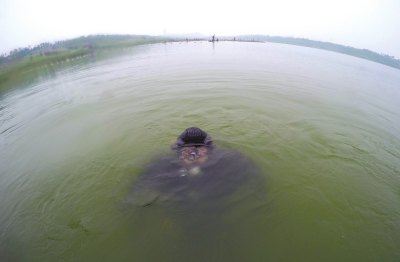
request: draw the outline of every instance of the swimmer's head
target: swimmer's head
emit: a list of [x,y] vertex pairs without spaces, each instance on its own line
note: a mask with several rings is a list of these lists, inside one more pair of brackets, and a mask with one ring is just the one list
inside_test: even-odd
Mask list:
[[172,149],[177,149],[185,147],[197,147],[201,146],[208,147],[212,147],[212,140],[211,136],[199,128],[195,127],[191,127],[189,128],[188,128],[178,137],[176,142],[172,145],[171,146]]
[[183,132],[177,139],[176,143],[171,146],[172,149],[176,149],[179,155],[179,158],[188,164],[195,163],[202,163],[206,161],[208,157],[208,154],[213,147],[212,140],[211,136],[199,128],[195,127],[190,127]]

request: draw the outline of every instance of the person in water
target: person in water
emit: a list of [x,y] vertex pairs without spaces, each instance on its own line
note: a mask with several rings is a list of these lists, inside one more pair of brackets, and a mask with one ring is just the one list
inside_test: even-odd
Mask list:
[[181,164],[188,166],[205,163],[208,158],[209,154],[213,148],[212,137],[198,127],[192,127],[187,129],[178,137],[176,142],[172,146],[171,144],[171,149],[177,150],[179,157],[179,159],[183,161]]
[[193,236],[204,236],[213,234],[222,228],[222,218],[239,205],[254,205],[255,198],[262,199],[265,194],[264,181],[264,175],[260,168],[252,161],[235,150],[217,150],[210,135],[196,127],[190,127],[185,130],[171,147],[176,153],[151,162],[142,174],[139,174],[131,189],[126,202],[144,210],[152,206],[162,207],[168,218],[173,220]]
[[[217,147],[209,134],[197,127],[190,127],[182,132],[171,147],[173,153],[150,162],[143,172],[139,174],[131,187],[126,203],[134,215],[130,221],[135,222],[135,226],[147,227],[149,231],[145,230],[141,232],[140,239],[148,239],[150,244],[155,239],[146,234],[159,225],[171,225],[171,239],[164,235],[158,239],[166,239],[166,243],[173,241],[174,234],[178,235],[181,242],[178,246],[184,246],[184,250],[193,250],[187,254],[195,254],[199,261],[207,261],[209,255],[219,253],[221,257],[228,258],[232,253],[232,246],[225,244],[232,234],[232,228],[239,228],[236,221],[246,221],[245,223],[252,223],[258,216],[258,212],[263,212],[261,207],[266,205],[264,173],[252,160],[235,150]],[[162,245],[156,244],[158,250]],[[179,251],[175,256],[180,256]],[[247,212],[244,218],[243,212]],[[184,256],[185,251],[180,255]]]
[[249,158],[245,157],[236,150],[216,150],[211,136],[199,128],[195,127],[190,127],[185,130],[171,147],[176,153],[175,155],[169,155],[164,157],[159,160],[151,162],[142,174],[138,175],[137,179],[132,186],[130,192],[127,202],[137,206],[146,207],[150,206],[157,202],[165,202],[178,204],[176,206],[189,205],[195,202],[201,202],[207,207],[207,201],[219,201],[223,198],[228,198],[234,194],[239,188],[250,184],[255,185],[264,179],[260,168],[256,165]]

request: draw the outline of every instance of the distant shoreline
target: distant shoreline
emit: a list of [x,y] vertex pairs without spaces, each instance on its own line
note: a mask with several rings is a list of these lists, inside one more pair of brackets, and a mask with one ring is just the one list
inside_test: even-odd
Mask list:
[[[160,43],[163,42],[170,41],[170,39],[166,38],[143,36],[123,35],[97,35],[93,36],[81,37],[69,40],[61,41],[54,43],[43,43],[32,48],[20,48],[12,51],[12,54],[0,57],[0,84],[4,83],[14,78],[23,73],[37,68],[50,66],[76,58],[91,55],[98,50],[107,49],[115,49],[146,44]],[[0,87],[0,93],[4,91],[1,85]]]
[[[178,42],[209,41],[205,38],[178,38],[158,37],[135,35],[94,35],[51,43],[43,43],[31,48],[21,48],[13,50],[9,56],[0,56],[0,84],[4,83],[19,76],[24,73],[42,67],[48,67],[81,57],[93,55],[95,52],[106,49],[116,49],[148,44],[163,43]],[[239,42],[257,42],[253,40],[243,40],[236,40]],[[0,93],[4,91],[5,87],[1,84],[0,89]],[[231,41],[226,39],[219,39],[219,41]]]
[[245,35],[241,36],[238,36],[242,39],[255,39],[266,42],[287,44],[313,48],[325,50],[348,55],[364,59],[385,65],[398,69],[400,69],[400,59],[395,59],[395,57],[384,54],[380,54],[367,49],[359,49],[348,46],[345,46],[328,42],[317,41],[301,38],[285,37],[275,36],[253,35]]
[[[163,37],[157,37],[141,35],[93,35],[52,43],[43,43],[32,48],[29,47],[16,49],[10,52],[8,56],[4,55],[0,56],[0,84],[17,77],[24,72],[45,66],[50,66],[76,58],[91,55],[98,50],[107,49],[115,49],[147,44],[189,41],[207,41],[210,39],[188,37],[182,36],[173,38]],[[357,49],[352,47],[300,38],[257,35],[243,35],[241,36],[229,36],[218,37],[218,41],[255,42],[266,42],[287,44],[315,48],[344,54],[368,60],[389,66],[400,70],[400,60],[397,60],[392,56],[381,54],[365,49]],[[4,92],[5,87],[1,84],[0,89],[0,93]]]

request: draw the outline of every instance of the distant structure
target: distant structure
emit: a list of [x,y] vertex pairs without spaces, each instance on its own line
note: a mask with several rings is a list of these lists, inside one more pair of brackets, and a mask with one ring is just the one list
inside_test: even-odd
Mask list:
[[166,34],[166,29],[164,27],[163,32],[164,37]]
[[212,40],[209,40],[209,42],[214,42],[219,40],[216,38],[215,37],[215,33],[212,37]]

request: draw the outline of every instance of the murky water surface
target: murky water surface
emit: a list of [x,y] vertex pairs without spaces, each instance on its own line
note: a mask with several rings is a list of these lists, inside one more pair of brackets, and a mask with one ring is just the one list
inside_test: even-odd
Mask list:
[[[67,65],[59,65],[34,71],[35,79],[21,84],[0,98],[0,261],[221,261],[225,259],[241,261],[400,261],[400,70],[341,54],[294,46],[262,43],[197,43],[151,44],[128,49],[120,53],[102,52],[93,57],[69,61]],[[254,204],[248,199],[221,219],[221,229],[200,239],[187,238],[179,221],[167,215],[162,205],[152,205],[142,212],[125,204],[131,185],[148,164],[163,156],[172,154],[170,146],[184,129],[195,125],[210,133],[219,147],[235,149],[254,161],[264,173],[266,198],[262,204]]]

